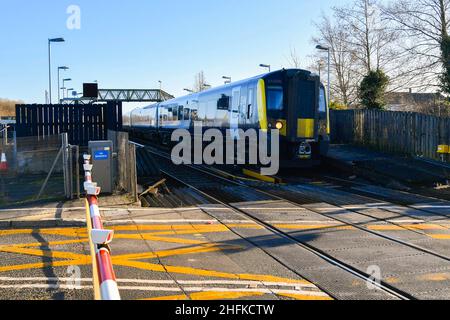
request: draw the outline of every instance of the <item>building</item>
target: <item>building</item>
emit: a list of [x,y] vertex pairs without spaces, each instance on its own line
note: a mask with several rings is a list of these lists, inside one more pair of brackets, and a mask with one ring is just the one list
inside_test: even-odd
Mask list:
[[415,93],[411,92],[393,92],[386,94],[385,100],[386,104],[386,109],[390,111],[396,111],[419,112],[426,112],[435,108],[442,104],[442,102],[446,100],[444,96],[438,93]]

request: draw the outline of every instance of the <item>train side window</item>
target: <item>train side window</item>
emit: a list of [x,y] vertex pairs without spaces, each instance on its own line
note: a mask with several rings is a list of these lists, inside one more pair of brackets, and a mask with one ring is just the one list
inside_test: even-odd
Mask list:
[[229,111],[230,109],[230,97],[226,96],[227,95],[222,94],[221,98],[218,100],[217,105],[217,109],[220,110],[224,110]]
[[192,121],[198,121],[198,111],[194,109],[193,109],[191,113],[191,117]]
[[253,102],[254,92],[253,88],[249,88],[248,95],[247,115],[247,119],[251,119],[252,117],[252,110]]
[[176,121],[178,120],[178,107],[174,107],[173,110],[173,120]]
[[183,106],[179,106],[178,115],[178,119],[179,121],[183,121],[184,111],[183,109],[185,108]]
[[320,89],[319,100],[319,112],[323,112],[322,113],[326,112],[327,109],[326,104],[326,97],[325,90],[322,86]]
[[190,109],[185,108],[184,111],[184,119],[185,121],[190,120],[190,116],[191,114]]

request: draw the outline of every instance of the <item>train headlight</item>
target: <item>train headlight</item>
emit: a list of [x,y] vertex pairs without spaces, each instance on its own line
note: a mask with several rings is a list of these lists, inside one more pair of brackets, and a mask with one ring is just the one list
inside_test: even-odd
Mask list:
[[284,125],[281,121],[278,121],[276,124],[276,129],[281,130],[283,129]]

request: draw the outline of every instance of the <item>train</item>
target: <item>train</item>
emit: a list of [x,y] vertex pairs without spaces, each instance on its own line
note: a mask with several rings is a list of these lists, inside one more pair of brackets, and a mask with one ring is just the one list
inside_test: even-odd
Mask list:
[[244,130],[255,129],[260,131],[279,130],[279,151],[281,167],[293,168],[298,167],[311,167],[319,165],[323,156],[327,154],[330,142],[330,132],[329,111],[325,88],[321,82],[319,76],[309,71],[300,69],[283,69],[264,74],[248,79],[231,83],[218,87],[133,110],[123,116],[123,127],[133,136],[166,146],[171,144],[171,137],[174,130],[179,129],[185,129],[194,132],[194,123],[201,123],[204,131],[213,128],[223,131],[240,129]]

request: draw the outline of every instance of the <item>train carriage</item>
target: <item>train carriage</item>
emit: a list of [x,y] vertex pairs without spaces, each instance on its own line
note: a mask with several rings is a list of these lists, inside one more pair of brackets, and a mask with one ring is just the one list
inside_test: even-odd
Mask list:
[[224,131],[230,129],[253,129],[267,131],[273,129],[278,129],[280,133],[280,159],[282,167],[301,167],[318,165],[321,155],[327,154],[329,143],[329,111],[327,105],[325,90],[318,76],[306,70],[294,69],[284,69],[198,93],[152,105],[145,108],[135,110],[124,116],[124,127],[135,135],[166,145],[170,144],[172,132],[177,129],[187,129],[193,132],[194,122],[201,122],[204,130],[215,128]]

